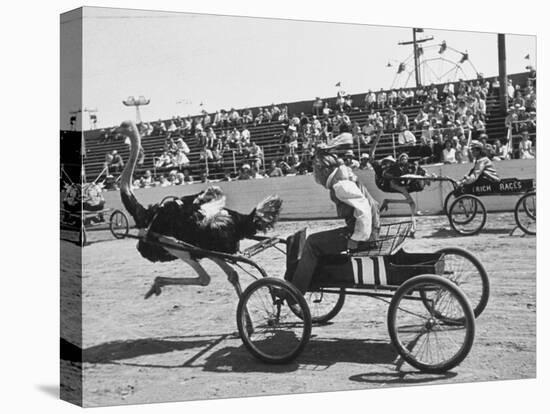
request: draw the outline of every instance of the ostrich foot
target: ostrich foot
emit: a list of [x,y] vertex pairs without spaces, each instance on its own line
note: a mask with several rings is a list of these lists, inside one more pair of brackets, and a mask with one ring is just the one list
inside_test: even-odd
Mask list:
[[145,294],[144,299],[146,299],[150,298],[153,294],[157,296],[161,294],[161,288],[155,281],[147,293]]

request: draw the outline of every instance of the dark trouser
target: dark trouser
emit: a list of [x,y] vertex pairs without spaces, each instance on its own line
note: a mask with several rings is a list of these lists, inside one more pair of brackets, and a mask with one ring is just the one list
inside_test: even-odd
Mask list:
[[303,250],[302,255],[299,261],[291,281],[302,293],[306,292],[312,280],[320,257],[327,255],[335,255],[346,250],[349,233],[347,227],[344,227],[316,233],[307,237]]

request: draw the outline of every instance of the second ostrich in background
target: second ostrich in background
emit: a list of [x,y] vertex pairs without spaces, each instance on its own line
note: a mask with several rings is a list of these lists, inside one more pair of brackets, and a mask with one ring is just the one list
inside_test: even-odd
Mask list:
[[[131,143],[130,158],[121,176],[120,193],[123,204],[134,220],[138,229],[148,232],[138,242],[137,248],[143,257],[153,262],[162,262],[181,259],[190,265],[199,276],[187,278],[156,277],[150,291],[144,296],[147,298],[154,294],[159,295],[163,286],[170,285],[209,285],[210,277],[198,261],[201,258],[193,256],[190,252],[175,248],[162,247],[153,242],[156,236],[173,238],[203,249],[233,254],[238,251],[240,240],[252,236],[259,231],[265,231],[273,227],[279,216],[282,200],[276,196],[270,196],[258,204],[250,214],[244,214],[225,208],[225,196],[219,187],[212,186],[197,194],[186,196],[150,206],[146,208],[138,202],[132,189],[132,178],[141,145],[141,139],[136,125],[131,121],[125,121],[120,128],[120,132],[129,137]],[[221,259],[211,258],[228,276],[230,282],[240,297],[241,291],[237,273],[231,266]]]

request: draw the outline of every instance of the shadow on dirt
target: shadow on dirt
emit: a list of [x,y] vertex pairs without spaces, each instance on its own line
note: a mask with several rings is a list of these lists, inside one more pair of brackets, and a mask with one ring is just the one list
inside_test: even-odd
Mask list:
[[[229,339],[234,340],[239,338],[237,333],[228,333],[223,335],[153,338],[109,342],[84,349],[82,353],[83,363],[102,364],[111,364],[142,367],[171,369],[176,368],[201,368],[205,371],[222,373],[233,372],[255,372],[286,373],[298,370],[324,370],[337,363],[376,364],[394,364],[397,355],[392,345],[384,341],[312,337],[302,353],[296,360],[289,363],[278,365],[264,363],[253,357],[243,345],[237,346],[227,346],[214,350],[219,345]],[[171,364],[156,364],[124,361],[130,359],[168,353],[175,351],[191,351],[191,355],[183,363]],[[76,356],[77,352],[71,352],[72,356]],[[66,356],[70,353],[62,352]]]
[[[462,236],[453,230],[449,228],[442,227],[436,230],[432,233],[421,236],[424,238],[447,238],[466,237],[470,236]],[[481,231],[480,235],[481,234],[500,234],[508,236],[511,233],[512,229],[496,228],[486,228]]]
[[[200,349],[195,355],[180,366],[190,365],[192,362],[229,337],[235,336],[234,334],[216,335],[210,335],[204,338],[200,336],[153,338],[147,338],[132,340],[126,340],[109,342],[91,347],[82,350],[82,361],[86,363],[93,363],[97,364],[118,362],[143,356],[156,355],[177,351],[191,350],[196,348]],[[74,350],[78,348],[71,344],[71,351],[67,352],[68,348],[64,348],[62,343],[62,359],[71,360],[78,358],[78,353]],[[172,368],[175,366],[167,366],[161,365],[157,366],[148,364],[127,364],[129,365]]]
[[410,372],[398,371],[400,372],[374,372],[354,375],[349,378],[351,381],[372,384],[379,384],[390,385],[392,384],[407,385],[421,384],[430,382],[439,381],[456,377],[457,373],[453,372],[449,372],[438,374],[430,374],[412,371]]
[[340,363],[373,364],[392,364],[398,357],[391,343],[380,341],[369,341],[354,339],[323,338],[323,339],[312,338],[305,348],[302,354],[293,362],[281,365],[266,364],[255,359],[243,346],[237,347],[226,347],[215,352],[208,357],[204,365],[204,370],[212,372],[258,372],[283,373],[295,371],[299,368],[303,370],[319,370],[326,369],[335,364]]

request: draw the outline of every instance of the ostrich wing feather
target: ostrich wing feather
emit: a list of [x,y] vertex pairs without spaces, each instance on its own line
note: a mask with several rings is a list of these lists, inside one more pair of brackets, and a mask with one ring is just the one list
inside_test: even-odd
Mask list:
[[282,200],[278,196],[272,195],[263,200],[258,204],[253,212],[254,216],[253,220],[256,228],[259,231],[265,231],[273,227],[279,217],[282,205]]

